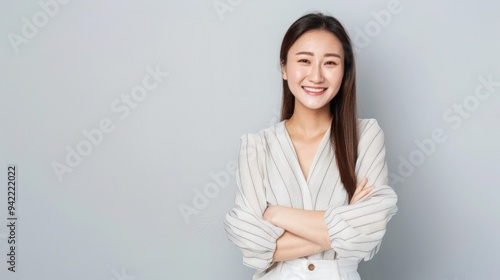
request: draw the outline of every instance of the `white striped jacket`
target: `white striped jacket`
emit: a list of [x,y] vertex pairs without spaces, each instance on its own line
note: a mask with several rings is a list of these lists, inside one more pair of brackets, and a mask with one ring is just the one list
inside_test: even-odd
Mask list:
[[359,135],[358,154],[355,171],[359,182],[365,177],[369,178],[366,186],[376,186],[369,194],[357,203],[349,206],[347,194],[341,181],[333,149],[329,139],[330,128],[325,134],[314,157],[307,181],[303,175],[289,135],[283,121],[256,134],[246,134],[241,137],[241,141],[237,179],[238,190],[235,201],[235,206],[226,216],[224,224],[229,240],[243,252],[243,264],[261,271],[279,268],[279,263],[271,263],[276,246],[276,241],[285,231],[263,220],[262,215],[268,205],[278,205],[309,210],[325,210],[325,220],[331,241],[331,249],[308,257],[308,259],[331,259],[370,260],[378,250],[388,222],[397,211],[397,196],[388,183],[388,173],[385,155],[384,134],[375,119],[359,119],[358,124]]

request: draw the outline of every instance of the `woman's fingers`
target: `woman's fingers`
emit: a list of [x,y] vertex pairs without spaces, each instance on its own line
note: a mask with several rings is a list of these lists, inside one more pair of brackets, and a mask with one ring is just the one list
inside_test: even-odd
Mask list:
[[364,178],[363,178],[357,187],[356,186],[355,192],[353,196],[354,196],[360,192],[365,186],[367,182],[368,181],[366,177]]
[[374,187],[375,186],[371,186],[369,187],[365,187],[362,191],[358,193],[358,198],[360,199],[366,196]]
[[368,178],[363,178],[360,183],[356,188],[355,192],[350,202],[350,204],[353,204],[360,200],[364,197],[372,190],[373,190],[374,186],[366,187],[365,187],[368,180],[366,179]]

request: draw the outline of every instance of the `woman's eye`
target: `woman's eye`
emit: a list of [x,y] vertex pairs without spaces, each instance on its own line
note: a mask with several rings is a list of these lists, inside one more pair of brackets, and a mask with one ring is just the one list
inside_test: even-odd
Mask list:
[[333,61],[329,61],[325,63],[328,65],[337,65],[337,63]]
[[302,63],[308,63],[308,60],[306,59],[300,59],[299,62]]

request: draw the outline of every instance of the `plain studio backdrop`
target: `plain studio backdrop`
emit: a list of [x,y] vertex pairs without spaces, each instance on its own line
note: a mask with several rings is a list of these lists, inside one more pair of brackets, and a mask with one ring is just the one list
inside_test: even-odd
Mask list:
[[[494,1],[429,1],[393,0],[361,1],[245,1],[241,0],[149,1],[70,1],[66,0],[10,1],[0,1],[0,105],[0,279],[92,279],[96,280],[199,279],[250,279],[253,271],[243,266],[241,252],[227,240],[222,224],[225,214],[233,206],[236,189],[234,174],[240,135],[277,124],[282,90],[278,59],[280,42],[291,23],[307,12],[320,11],[337,17],[351,34],[356,50],[359,117],[377,119],[385,133],[391,184],[399,196],[399,213],[392,219],[378,255],[359,266],[362,279],[379,280],[471,280],[496,279],[500,273],[499,179],[500,163],[500,70],[499,3]],[[16,165],[15,204],[8,189],[8,166]]]

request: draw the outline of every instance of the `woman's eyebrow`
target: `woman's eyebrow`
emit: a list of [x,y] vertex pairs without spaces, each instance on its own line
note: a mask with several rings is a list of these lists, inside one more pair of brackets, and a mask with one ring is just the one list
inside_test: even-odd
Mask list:
[[[294,55],[308,55],[313,56],[315,55],[311,52],[301,51],[302,52],[298,52]],[[327,53],[323,56],[327,57],[331,57],[331,56],[340,58],[340,55],[335,53]]]

